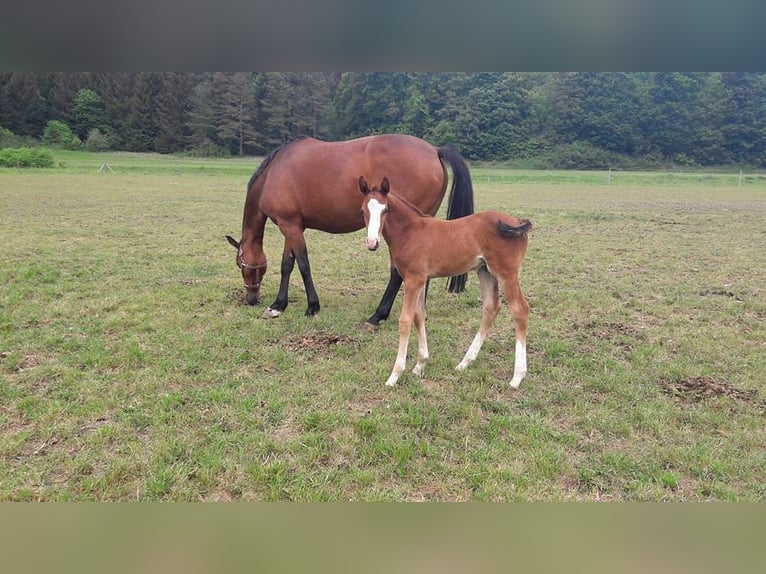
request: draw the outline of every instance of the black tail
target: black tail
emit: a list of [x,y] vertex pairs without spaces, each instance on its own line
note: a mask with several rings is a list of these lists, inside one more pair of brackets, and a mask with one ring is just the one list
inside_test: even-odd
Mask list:
[[520,221],[520,226],[513,226],[506,223],[501,220],[498,221],[496,227],[498,231],[503,237],[510,238],[520,237],[527,234],[532,229],[533,225],[531,221],[525,219]]
[[[453,178],[449,200],[448,199],[447,219],[457,219],[474,213],[473,190],[469,168],[461,155],[449,146],[444,146],[438,149],[438,153],[440,160],[447,163],[452,168]],[[449,278],[448,291],[454,293],[459,293],[464,291],[467,280],[467,273]]]

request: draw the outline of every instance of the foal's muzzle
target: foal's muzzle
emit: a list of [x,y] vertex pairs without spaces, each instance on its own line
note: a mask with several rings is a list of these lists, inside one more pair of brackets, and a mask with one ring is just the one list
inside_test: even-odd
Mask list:
[[379,242],[377,239],[371,238],[367,238],[366,243],[367,248],[372,251],[376,251],[377,250],[379,246]]

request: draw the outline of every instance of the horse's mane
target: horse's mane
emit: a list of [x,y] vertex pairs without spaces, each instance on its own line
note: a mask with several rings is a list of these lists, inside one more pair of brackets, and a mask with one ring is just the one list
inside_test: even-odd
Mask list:
[[250,179],[247,186],[248,191],[258,178],[268,167],[279,152],[297,142],[308,138],[308,136],[302,136],[288,141],[271,151],[262,162]]

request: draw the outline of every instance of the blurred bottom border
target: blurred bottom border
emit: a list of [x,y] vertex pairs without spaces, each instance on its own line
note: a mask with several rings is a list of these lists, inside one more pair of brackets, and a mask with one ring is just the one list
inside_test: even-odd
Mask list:
[[0,548],[5,572],[221,572],[229,570],[338,572],[506,572],[510,569],[579,572],[744,572],[760,570],[766,557],[759,539],[766,526],[762,504],[602,504],[580,503],[469,504],[442,503],[432,504],[387,503],[313,504],[274,503],[222,504],[59,503],[43,504],[0,504]]

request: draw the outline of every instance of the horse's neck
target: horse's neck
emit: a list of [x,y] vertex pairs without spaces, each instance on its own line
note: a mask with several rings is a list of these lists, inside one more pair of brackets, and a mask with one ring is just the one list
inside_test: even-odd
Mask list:
[[253,185],[248,189],[243,216],[241,239],[243,243],[256,243],[262,246],[267,216],[260,210],[261,187],[257,185]]

